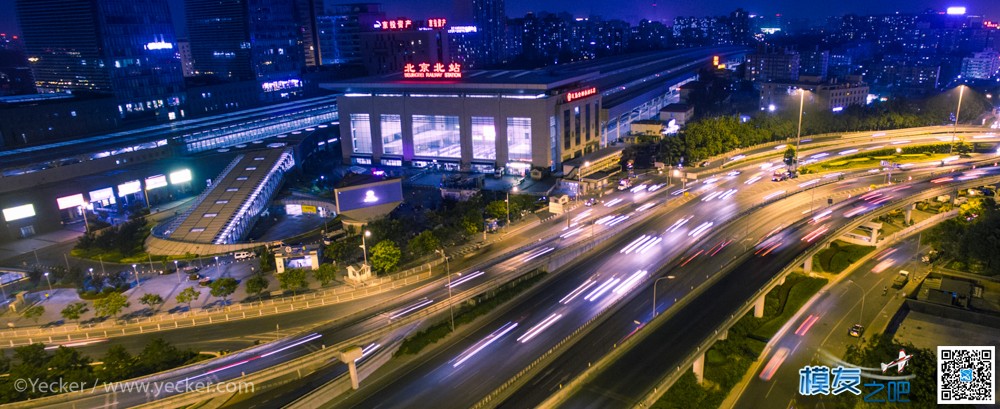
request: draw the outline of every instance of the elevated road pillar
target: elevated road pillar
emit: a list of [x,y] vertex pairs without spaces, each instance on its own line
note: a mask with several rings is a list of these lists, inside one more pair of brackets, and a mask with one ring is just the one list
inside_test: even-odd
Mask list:
[[698,384],[703,384],[704,380],[704,371],[705,353],[701,352],[696,359],[693,364],[692,369],[696,377]]
[[339,357],[340,360],[348,365],[352,388],[356,391],[359,387],[359,378],[356,365],[355,360],[362,357],[362,347],[354,346],[340,352]]
[[916,203],[913,203],[906,206],[904,212],[905,217],[904,220],[907,225],[911,223],[912,213],[913,210],[915,209]]
[[[808,275],[812,272],[813,264],[813,257],[807,257],[805,260],[803,267],[804,271],[804,273]],[[782,284],[784,280],[784,278],[783,277],[782,280]]]
[[755,303],[754,308],[754,317],[758,318],[762,318],[764,314],[764,310],[765,300],[766,293],[760,296]]

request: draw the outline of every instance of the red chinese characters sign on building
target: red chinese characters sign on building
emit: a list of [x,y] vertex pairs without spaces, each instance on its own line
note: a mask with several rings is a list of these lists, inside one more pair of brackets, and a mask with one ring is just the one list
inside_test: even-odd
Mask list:
[[427,26],[430,28],[434,28],[438,29],[443,28],[446,26],[447,20],[444,18],[432,18],[427,20]]
[[410,29],[412,25],[412,20],[408,19],[401,19],[388,20],[380,21],[376,21],[373,28],[384,30],[403,30]]
[[566,98],[566,102],[568,102],[597,94],[597,90],[596,87],[592,87],[586,89],[574,91],[567,93]]
[[422,62],[424,63],[409,63],[404,66],[403,77],[407,79],[457,79],[462,78],[461,64],[457,63],[451,63],[446,65],[440,62],[432,63]]

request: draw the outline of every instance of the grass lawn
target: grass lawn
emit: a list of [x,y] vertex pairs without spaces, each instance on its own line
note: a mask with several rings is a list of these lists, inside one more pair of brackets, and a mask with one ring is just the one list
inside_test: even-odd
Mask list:
[[827,279],[809,277],[796,274],[788,276],[784,285],[778,287],[785,291],[785,297],[778,313],[760,325],[753,333],[758,339],[770,339],[809,299],[827,283]]
[[813,260],[814,269],[821,272],[838,273],[842,271],[850,265],[875,249],[873,246],[864,246],[852,244],[838,240],[831,243],[829,248],[823,250],[814,255]]
[[948,154],[905,154],[889,156],[878,156],[835,160],[815,163],[802,167],[803,173],[815,173],[827,171],[838,171],[865,168],[876,167],[880,165],[881,160],[890,160],[896,163],[915,163],[939,161],[949,156]]

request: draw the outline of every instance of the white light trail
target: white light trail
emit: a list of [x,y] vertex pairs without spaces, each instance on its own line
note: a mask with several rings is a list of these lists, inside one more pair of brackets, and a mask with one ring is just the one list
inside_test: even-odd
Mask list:
[[786,191],[784,190],[781,190],[774,192],[764,197],[763,200],[766,201],[770,200],[779,196],[786,193]]
[[451,285],[446,285],[446,287],[453,288],[466,282],[483,275],[486,272],[482,271],[476,271],[468,275],[457,280],[452,281]]
[[526,343],[549,327],[561,318],[563,314],[556,314],[554,313],[548,317],[544,320],[524,333],[522,336],[517,338],[517,342]]
[[406,308],[400,311],[389,316],[390,319],[395,319],[403,316],[433,303],[435,301],[431,299],[425,299]]
[[516,328],[518,324],[509,322],[501,327],[473,346],[460,356],[462,357],[453,364],[453,367],[457,367],[504,335]]
[[647,271],[643,270],[639,270],[623,282],[618,285],[613,291],[616,294],[620,295],[625,293],[631,289],[642,279],[647,275]]
[[559,302],[566,305],[582,293],[598,282],[593,280],[589,279],[575,289],[560,300]]
[[591,302],[595,301],[603,295],[607,291],[613,286],[622,280],[615,278],[611,278],[588,294],[584,299]]

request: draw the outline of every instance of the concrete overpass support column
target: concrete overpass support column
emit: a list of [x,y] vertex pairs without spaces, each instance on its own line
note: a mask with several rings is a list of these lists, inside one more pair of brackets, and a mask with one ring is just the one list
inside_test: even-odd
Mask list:
[[362,348],[355,346],[347,349],[341,352],[339,358],[341,361],[347,363],[351,380],[352,388],[356,391],[359,387],[359,378],[356,365],[354,361],[362,356]]
[[725,330],[719,335],[718,340],[726,340],[728,337],[728,330]]
[[754,308],[754,317],[758,318],[762,318],[764,314],[765,296],[767,294],[762,294],[755,303]]
[[703,351],[696,359],[693,364],[692,369],[694,373],[699,384],[703,384],[704,380],[704,368],[705,354]]
[[[782,285],[786,282],[785,281],[786,276],[782,276],[779,280],[777,284],[778,285]],[[810,258],[810,262],[811,264],[811,260]]]
[[905,224],[911,224],[912,212],[915,208],[916,203],[912,203],[912,204],[906,206],[905,211]]
[[[813,265],[813,257],[812,256],[808,257],[807,257],[804,263],[804,273],[809,275],[812,271]],[[784,280],[784,278],[783,277],[782,280],[782,284]]]

